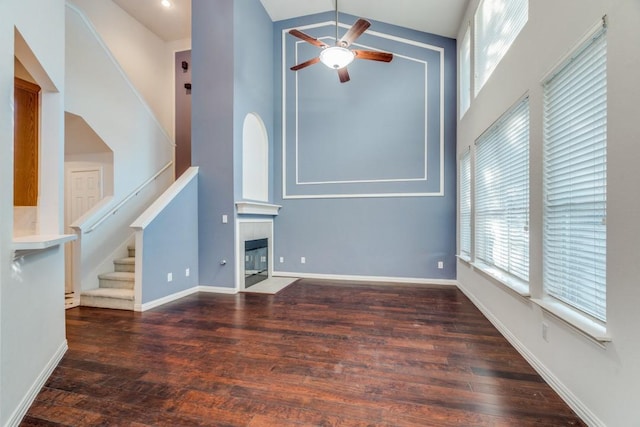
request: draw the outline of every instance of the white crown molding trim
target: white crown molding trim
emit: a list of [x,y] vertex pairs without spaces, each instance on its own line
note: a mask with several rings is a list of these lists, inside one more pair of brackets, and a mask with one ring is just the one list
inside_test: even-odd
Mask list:
[[68,343],[66,338],[61,344],[34,382],[15,410],[11,415],[5,425],[8,427],[18,427],[32,404],[50,376],[61,360],[68,349]]
[[355,281],[359,281],[374,282],[378,284],[390,283],[395,284],[401,283],[410,284],[431,285],[448,286],[457,286],[457,280],[418,278],[397,277],[377,276],[349,275],[324,274],[275,271],[273,273],[273,277],[289,277],[313,279],[330,280]]
[[606,425],[552,372],[493,314],[487,307],[483,305],[477,297],[458,281],[457,286],[472,302],[517,351],[552,388],[577,414],[587,425],[597,427]]
[[[416,177],[401,177],[381,179],[363,179],[341,180],[311,181],[302,181],[299,176],[299,135],[297,129],[295,140],[295,168],[296,172],[295,185],[300,186],[309,185],[314,186],[335,184],[390,183],[415,182],[428,182],[428,91],[429,87],[428,82],[428,63],[427,61],[400,54],[394,51],[385,50],[394,55],[395,59],[400,58],[421,64],[424,68],[424,78],[425,86],[423,102],[425,107],[424,132],[424,154],[422,170],[422,176]],[[389,35],[369,30],[368,34],[396,41],[405,44],[409,44],[406,39],[390,37]],[[372,46],[355,43],[351,46],[363,48],[374,51],[380,50]],[[320,40],[329,39],[328,45],[335,45],[335,37],[319,37]],[[298,111],[300,103],[298,99],[298,86],[296,83],[296,99],[295,103]],[[305,44],[302,40],[295,43],[296,49],[295,55],[297,59],[298,46]],[[296,122],[298,121],[298,116],[296,113]],[[296,123],[296,130],[299,125]],[[440,49],[441,53],[444,51]]]
[[444,192],[439,192],[437,193],[383,193],[353,194],[330,194],[308,195],[291,195],[283,196],[283,199],[327,199],[350,198],[391,198],[404,197],[402,198],[411,197],[439,197],[444,196]]

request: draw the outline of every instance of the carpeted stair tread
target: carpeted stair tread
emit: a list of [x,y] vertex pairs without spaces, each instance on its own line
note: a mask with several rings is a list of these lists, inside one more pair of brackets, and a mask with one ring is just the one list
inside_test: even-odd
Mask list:
[[131,272],[110,272],[108,273],[101,274],[97,277],[100,279],[118,281],[134,281],[135,279],[135,273]]
[[123,271],[117,271],[99,275],[99,288],[112,288],[133,289],[135,281],[135,273],[131,272]]
[[94,290],[83,291],[82,296],[100,297],[107,298],[127,300],[134,301],[134,291],[131,289],[104,288],[103,288],[92,289]]
[[135,272],[135,257],[127,257],[125,258],[116,259],[113,261],[114,267],[115,272]]
[[80,301],[81,306],[115,309],[128,310],[132,311],[134,308],[134,293],[133,289],[105,288],[96,289],[85,291],[81,294]]

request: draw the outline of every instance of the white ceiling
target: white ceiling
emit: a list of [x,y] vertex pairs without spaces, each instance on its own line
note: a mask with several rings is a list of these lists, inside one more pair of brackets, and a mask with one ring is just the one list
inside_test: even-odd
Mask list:
[[167,9],[161,5],[159,0],[112,0],[118,5],[146,27],[165,41],[173,41],[182,39],[191,38],[191,0],[171,0],[173,6]]
[[[455,38],[463,15],[469,0],[339,0],[339,12],[418,30]],[[191,0],[172,0],[173,6],[169,9],[162,7],[159,0],[112,0],[153,32],[166,41],[172,41],[191,37]],[[335,6],[334,0],[260,0],[270,17],[274,21],[334,10]]]
[[[339,12],[392,24],[421,31],[455,38],[462,18],[469,0],[339,0]],[[335,10],[335,0],[260,0],[273,21],[277,21],[311,14]]]

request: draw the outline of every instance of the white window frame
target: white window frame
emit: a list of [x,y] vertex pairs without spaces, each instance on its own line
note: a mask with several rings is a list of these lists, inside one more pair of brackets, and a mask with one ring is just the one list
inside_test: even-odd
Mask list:
[[[544,299],[537,301],[546,309],[559,316],[599,341],[609,341],[610,337],[606,334],[606,154],[607,138],[606,134],[607,100],[606,52],[607,48],[606,27],[602,21],[544,81],[544,214],[543,281]],[[584,81],[589,83],[589,90],[582,90]],[[572,179],[566,179],[567,174],[572,174]],[[589,194],[584,190],[589,184]],[[577,235],[577,231],[589,233]],[[589,131],[582,131],[586,125]]]
[[482,0],[476,10],[474,17],[474,65],[475,77],[474,88],[476,97],[481,89],[488,80],[528,20],[528,0]]
[[471,102],[471,39],[471,27],[468,25],[460,45],[459,58],[459,68],[460,72],[459,79],[459,117],[462,118],[470,106]]
[[475,152],[474,223],[474,265],[507,286],[524,296],[530,296],[529,289],[529,137],[530,124],[529,109],[529,99],[527,95],[515,104],[495,123],[477,139]]
[[459,253],[460,258],[467,261],[471,261],[472,227],[471,228],[472,215],[471,179],[471,150],[469,149],[460,156],[459,179],[459,227],[460,232]]

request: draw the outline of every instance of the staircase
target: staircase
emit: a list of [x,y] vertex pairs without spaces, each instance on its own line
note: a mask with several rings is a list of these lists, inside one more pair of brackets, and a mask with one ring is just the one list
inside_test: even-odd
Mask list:
[[80,305],[83,306],[116,309],[129,310],[133,311],[134,307],[134,288],[135,266],[135,248],[129,245],[128,250],[128,257],[114,260],[114,272],[102,274],[98,276],[99,282],[99,288],[81,292]]

